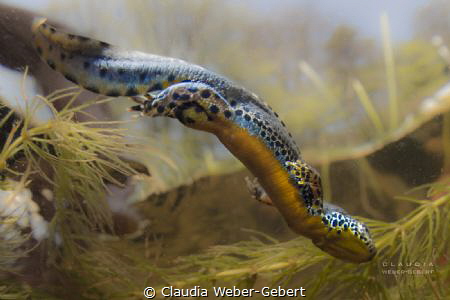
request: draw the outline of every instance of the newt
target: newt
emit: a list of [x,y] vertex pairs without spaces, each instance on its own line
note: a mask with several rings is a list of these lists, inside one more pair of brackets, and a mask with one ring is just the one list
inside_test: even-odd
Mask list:
[[251,190],[255,199],[277,208],[290,228],[297,233],[309,238],[319,248],[335,257],[349,262],[360,263],[370,261],[376,253],[374,242],[366,225],[348,214],[342,208],[323,202],[322,187],[319,173],[302,159],[299,148],[283,122],[273,110],[255,94],[241,87],[224,77],[197,65],[178,59],[131,51],[122,50],[107,43],[82,36],[65,33],[57,30],[42,19],[33,24],[33,39],[36,50],[40,56],[49,66],[62,74],[70,81],[92,92],[112,97],[127,96],[139,103],[129,109],[151,117],[163,116],[177,119],[185,126],[214,134],[234,156],[246,166],[256,179],[247,183]]

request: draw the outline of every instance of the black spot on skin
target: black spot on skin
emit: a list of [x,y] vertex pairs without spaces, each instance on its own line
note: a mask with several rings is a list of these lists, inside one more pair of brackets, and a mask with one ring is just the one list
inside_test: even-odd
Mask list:
[[55,65],[53,61],[48,59],[47,62],[48,65],[53,69],[55,69]]
[[65,53],[61,53],[60,56],[61,61],[64,61],[66,57]]
[[173,100],[178,100],[180,96],[178,93],[174,92],[172,96]]
[[244,108],[243,106],[244,111],[249,112],[249,108],[245,106]]
[[55,28],[51,27],[49,28],[51,33],[55,33],[56,32]]
[[224,115],[226,118],[230,118],[232,115],[231,111],[227,110],[224,111]]
[[126,92],[125,95],[126,96],[134,96],[138,94],[138,90],[134,87],[129,87]]
[[332,226],[335,227],[337,226],[337,220],[333,220],[332,222]]
[[236,115],[237,115],[239,116],[243,114],[243,111],[241,110],[236,110]]
[[76,84],[78,84],[78,82],[75,77],[67,73],[63,75],[65,76],[64,77],[68,80]]
[[246,114],[245,114],[244,118],[246,121],[250,121],[251,119],[250,115]]
[[218,113],[219,112],[219,108],[215,105],[211,105],[210,108],[209,108],[212,113]]
[[158,82],[158,83],[155,84],[151,87],[150,87],[148,91],[150,92],[153,91],[161,90],[163,89],[162,84]]
[[119,68],[117,71],[117,72],[119,75],[123,75],[125,72],[125,70],[123,68]]
[[36,49],[39,55],[42,55],[42,48],[38,46],[37,47]]
[[274,113],[274,114],[278,119],[279,115],[275,112]]
[[191,96],[190,94],[182,94],[181,96],[180,94],[180,99],[183,100],[189,100]]
[[89,86],[85,87],[85,89],[94,93],[99,93],[99,91],[97,87],[93,86]]
[[165,108],[164,105],[160,105],[162,106],[158,106],[157,111],[159,113],[163,113]]
[[175,79],[175,75],[171,74],[170,74],[167,79],[169,82],[173,82]]
[[139,80],[142,81],[140,82],[145,81],[146,77],[147,77],[147,73],[146,71],[142,71],[139,75]]
[[[259,134],[263,137],[267,136],[266,135],[266,132],[264,131],[263,131]],[[288,168],[289,168],[289,167],[288,166]]]
[[76,36],[72,34],[68,34],[68,39],[73,40],[75,37]]
[[78,39],[82,42],[90,41],[89,40],[89,38],[82,36],[78,36]]
[[107,69],[105,68],[100,68],[99,75],[102,79],[103,78],[105,77],[107,73]]
[[168,104],[168,108],[173,109],[176,105],[176,103],[175,102],[171,102]]
[[282,155],[286,155],[287,153],[287,151],[286,150],[282,150],[281,154],[282,152]]
[[83,65],[84,69],[88,69],[90,66],[90,62],[86,61],[83,63]]
[[271,137],[272,141],[275,141],[276,139],[276,137],[272,135]]
[[252,119],[253,122],[258,125],[259,123],[259,121],[256,117]]
[[189,108],[195,105],[194,103],[190,102],[186,102],[179,106],[180,108],[180,109],[184,110]]
[[178,108],[177,107],[174,111],[174,114],[177,119],[181,122],[184,123],[183,118],[183,113],[182,115],[183,110]]
[[106,94],[106,96],[115,97],[120,96],[120,92],[117,90],[113,89],[109,91]]
[[237,102],[234,100],[233,99],[230,103],[231,106],[233,107],[237,105]]
[[282,126],[285,127],[287,126],[285,124],[282,120],[281,122]]
[[279,151],[276,151],[275,154],[275,156],[279,156],[280,152],[279,154]]
[[211,92],[208,90],[203,90],[200,95],[201,95],[202,98],[209,98],[211,96]]

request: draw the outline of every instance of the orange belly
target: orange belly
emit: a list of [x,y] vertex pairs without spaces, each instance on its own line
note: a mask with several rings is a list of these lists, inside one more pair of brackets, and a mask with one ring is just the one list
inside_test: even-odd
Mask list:
[[230,122],[221,122],[213,125],[208,131],[214,133],[233,155],[239,159],[251,172],[258,180],[289,225],[294,231],[310,238],[315,238],[326,235],[327,231],[321,220],[321,217],[309,215],[297,188],[291,182],[288,172],[282,167],[280,162],[276,158],[273,152],[258,138],[249,134],[247,130],[241,128]]

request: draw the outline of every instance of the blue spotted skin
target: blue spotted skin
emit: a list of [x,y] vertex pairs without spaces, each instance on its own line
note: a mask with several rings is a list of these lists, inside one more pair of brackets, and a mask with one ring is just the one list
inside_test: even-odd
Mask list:
[[80,36],[64,33],[47,24],[44,20],[39,20],[33,26],[34,45],[40,55],[50,66],[63,74],[69,80],[93,92],[110,96],[130,96],[143,95],[156,90],[161,90],[177,82],[187,81],[202,82],[214,87],[220,93],[230,101],[235,100],[241,103],[250,103],[262,110],[271,113],[267,106],[260,102],[256,95],[234,84],[228,79],[197,65],[191,64],[179,59],[171,58],[134,51],[125,51],[117,48],[107,43]]
[[266,103],[261,101],[258,96],[236,85],[226,78],[195,65],[176,59],[132,51],[123,51],[103,42],[60,32],[41,20],[33,25],[34,41],[37,52],[48,65],[61,73],[69,80],[93,92],[110,96],[142,96],[147,98],[131,109],[150,116],[164,116],[175,118],[188,127],[213,133],[260,180],[262,189],[266,191],[289,225],[293,230],[312,239],[315,245],[334,256],[352,262],[364,262],[372,259],[376,251],[367,227],[337,207],[322,203],[322,188],[319,174],[302,160],[299,149],[285,125]]

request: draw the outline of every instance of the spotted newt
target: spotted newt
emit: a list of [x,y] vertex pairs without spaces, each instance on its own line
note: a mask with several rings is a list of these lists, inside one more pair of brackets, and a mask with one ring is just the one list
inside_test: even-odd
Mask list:
[[130,109],[149,116],[164,116],[177,119],[187,127],[212,133],[221,141],[230,152],[244,164],[258,180],[248,182],[255,199],[276,207],[292,230],[311,239],[316,246],[335,257],[351,262],[360,263],[371,260],[377,252],[367,226],[351,216],[339,207],[323,202],[321,181],[318,172],[304,161],[292,136],[276,113],[256,95],[225,78],[202,67],[181,60],[134,51],[125,51],[106,43],[85,37],[62,32],[49,25],[42,19],[33,24],[34,45],[41,58],[52,68],[60,72],[69,80],[92,92],[113,97],[129,96],[139,103]]

